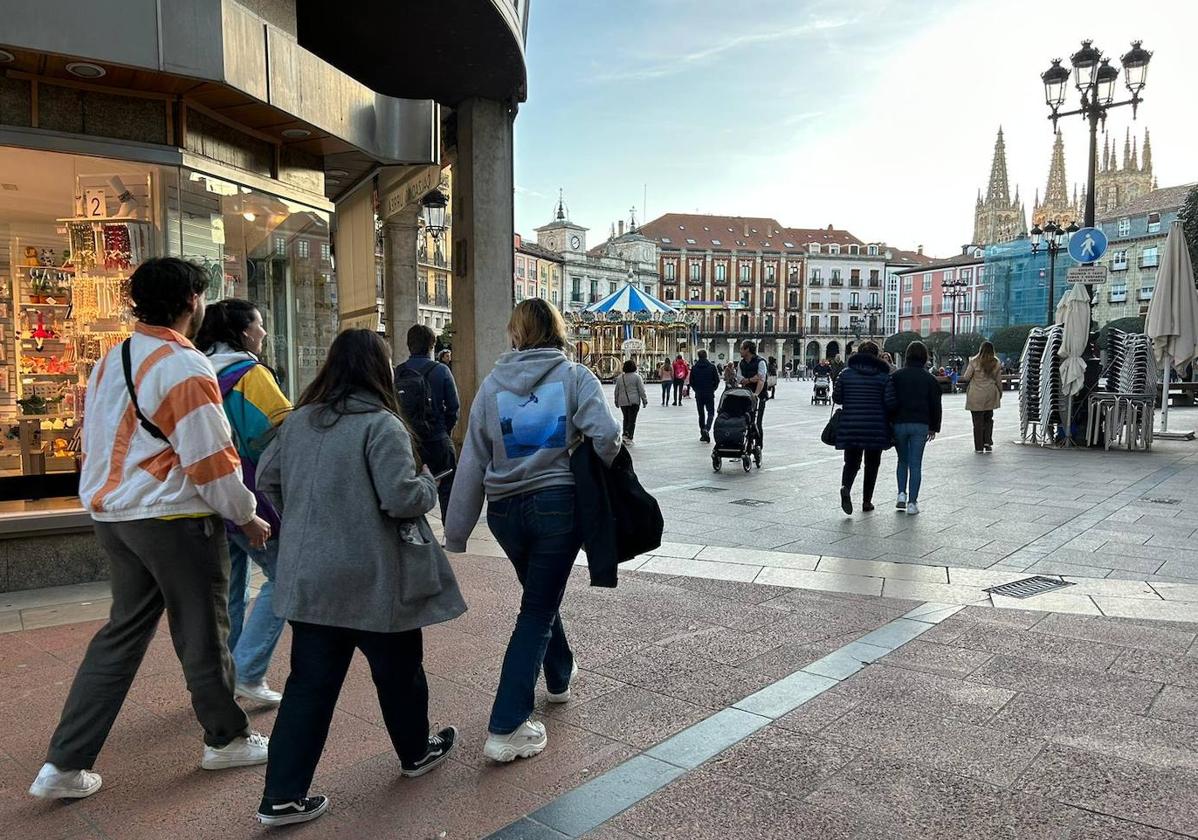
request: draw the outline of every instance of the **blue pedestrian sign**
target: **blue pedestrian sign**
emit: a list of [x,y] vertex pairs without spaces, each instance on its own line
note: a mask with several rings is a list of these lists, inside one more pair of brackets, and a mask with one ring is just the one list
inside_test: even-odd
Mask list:
[[1094,227],[1085,227],[1073,234],[1069,240],[1069,254],[1078,263],[1093,263],[1099,260],[1106,252],[1108,245],[1108,239],[1101,229]]

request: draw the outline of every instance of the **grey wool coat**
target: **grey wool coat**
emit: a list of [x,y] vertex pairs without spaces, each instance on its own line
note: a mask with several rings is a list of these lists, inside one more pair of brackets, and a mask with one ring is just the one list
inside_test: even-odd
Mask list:
[[350,398],[351,413],[337,418],[317,406],[300,407],[287,418],[258,464],[258,486],[281,512],[282,524],[273,604],[276,614],[288,620],[376,632],[400,632],[449,621],[467,610],[448,559],[424,517],[438,503],[437,488],[432,476],[417,474],[410,436],[402,422],[374,399],[363,395]]

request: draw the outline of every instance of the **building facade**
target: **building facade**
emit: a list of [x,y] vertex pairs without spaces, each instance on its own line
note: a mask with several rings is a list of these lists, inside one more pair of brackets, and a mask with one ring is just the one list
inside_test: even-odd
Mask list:
[[852,234],[829,225],[823,229],[788,229],[788,233],[806,253],[805,293],[803,298],[802,360],[847,358],[856,344],[865,339],[879,340],[885,338],[885,276],[890,253],[883,243],[864,243]]
[[985,333],[989,326],[987,322],[987,284],[983,250],[970,245],[959,256],[897,271],[899,285],[898,332],[914,332],[926,338],[936,333]]
[[887,338],[899,331],[900,294],[901,284],[899,272],[910,269],[928,265],[937,261],[933,258],[923,253],[923,247],[919,246],[914,252],[900,249],[890,249],[886,264],[886,284],[884,300],[883,333]]
[[999,127],[992,162],[992,168],[984,200],[979,189],[975,210],[975,223],[972,243],[980,245],[985,245],[1008,242],[1027,234],[1026,215],[1017,186],[1013,200],[1010,191],[1003,130]]
[[[417,255],[417,287],[418,321],[430,327],[439,337],[452,320],[452,252],[453,238],[452,215],[447,213],[445,230],[433,232],[419,219]],[[452,167],[446,167],[441,172],[441,180],[438,189],[447,195],[452,195]],[[396,325],[403,332],[403,325]]]
[[1149,132],[1145,129],[1142,164],[1136,138],[1132,138],[1129,128],[1126,132],[1121,164],[1119,158],[1114,139],[1104,135],[1102,161],[1095,178],[1096,216],[1100,218],[1116,213],[1119,209],[1132,203],[1157,188],[1152,168],[1152,155]]
[[[985,250],[985,271],[988,284],[986,318],[986,335],[1004,327],[1032,324],[1043,325],[1051,321],[1048,299],[1051,288],[1053,294],[1052,313],[1068,289],[1067,270],[1074,263],[1064,249],[1053,260],[1044,247],[1033,253],[1030,239],[1022,237],[1015,241],[987,246]],[[1050,282],[1049,275],[1050,269],[1055,273],[1055,280]]]
[[1055,135],[1049,170],[1048,179],[1043,202],[1037,190],[1033,207],[1032,224],[1043,228],[1047,222],[1054,221],[1062,228],[1067,227],[1070,222],[1077,221],[1079,225],[1084,217],[1084,201],[1079,202],[1077,187],[1074,187],[1072,200],[1070,199],[1066,176],[1064,149],[1062,134],[1058,129]]
[[527,298],[539,297],[565,312],[563,276],[564,259],[560,254],[532,242],[525,242],[520,234],[515,234],[515,248],[514,302],[518,303]]
[[1155,287],[1158,268],[1164,253],[1165,242],[1171,225],[1177,218],[1189,192],[1198,185],[1190,184],[1154,190],[1139,197],[1113,212],[1099,218],[1098,225],[1108,237],[1109,245],[1101,263],[1108,268],[1108,285],[1099,288],[1093,318],[1099,326],[1121,318],[1145,315]]

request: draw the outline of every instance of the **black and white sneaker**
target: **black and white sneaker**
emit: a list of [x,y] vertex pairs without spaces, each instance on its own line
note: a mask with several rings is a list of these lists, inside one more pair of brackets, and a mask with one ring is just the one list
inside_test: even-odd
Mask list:
[[326,796],[315,796],[294,800],[272,800],[264,797],[257,812],[258,821],[267,826],[279,826],[312,821],[323,815],[330,803]]
[[413,762],[401,761],[401,774],[405,777],[412,778],[421,776],[431,771],[441,764],[455,748],[458,734],[456,727],[450,726],[443,729],[428,739],[428,748],[426,753],[420,760]]

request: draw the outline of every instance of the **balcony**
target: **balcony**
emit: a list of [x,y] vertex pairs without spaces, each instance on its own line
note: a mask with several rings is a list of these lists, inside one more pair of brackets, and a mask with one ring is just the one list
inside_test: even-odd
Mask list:
[[580,292],[573,292],[570,297],[570,302],[575,304],[579,304],[583,303],[584,299],[584,295]]
[[824,305],[820,302],[816,301],[814,302],[809,302],[807,306],[808,309],[814,311],[821,311]]
[[828,304],[828,311],[838,311],[842,309],[842,304],[838,302],[833,302]]
[[794,299],[792,300],[788,300],[786,304],[786,308],[790,310],[797,310],[801,309],[801,305],[799,299]]
[[870,278],[868,282],[868,288],[873,289],[877,289],[881,288],[881,280],[878,278]]
[[716,277],[718,278],[713,279],[712,284],[714,286],[727,286],[728,282],[726,277],[722,278]]
[[797,275],[793,275],[788,277],[786,285],[789,287],[797,287],[801,286],[801,279]]
[[861,288],[862,284],[862,280],[859,278],[850,278],[849,283],[849,288]]
[[1139,261],[1139,266],[1141,269],[1146,268],[1156,268],[1159,264],[1159,255],[1152,255],[1150,256],[1142,256]]
[[778,286],[778,281],[776,277],[768,277],[762,280],[762,285],[769,287],[774,287]]
[[823,279],[819,277],[813,277],[808,280],[808,285],[811,287],[822,287],[824,283]]
[[834,277],[830,279],[829,284],[832,287],[843,287],[844,283],[843,279],[838,277]]
[[1109,301],[1112,303],[1124,303],[1127,299],[1127,291],[1126,289],[1119,291],[1111,290],[1109,293]]
[[857,303],[849,303],[847,309],[852,312],[859,312],[862,308],[861,304]]
[[1138,294],[1138,301],[1150,301],[1152,297],[1154,289],[1153,287],[1148,287],[1139,289]]
[[753,285],[753,278],[749,277],[742,276],[738,278],[738,286],[749,286]]

